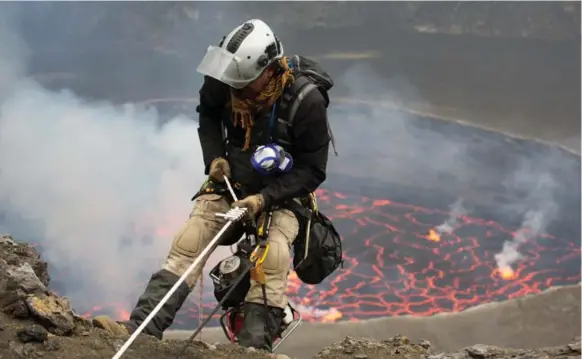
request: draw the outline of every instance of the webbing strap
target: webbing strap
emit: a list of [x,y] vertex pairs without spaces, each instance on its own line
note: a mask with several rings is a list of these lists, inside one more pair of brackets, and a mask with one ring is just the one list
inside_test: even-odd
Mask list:
[[287,121],[290,126],[293,124],[294,118],[299,107],[299,106],[304,98],[313,90],[317,88],[318,86],[310,82],[309,82],[304,86],[303,86],[296,96],[290,108]]

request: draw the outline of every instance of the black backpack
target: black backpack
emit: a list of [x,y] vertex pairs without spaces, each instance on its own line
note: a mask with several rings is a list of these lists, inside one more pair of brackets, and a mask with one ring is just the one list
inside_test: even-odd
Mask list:
[[[326,106],[329,106],[330,102],[328,93],[334,85],[334,83],[329,74],[324,70],[321,67],[318,63],[311,59],[299,55],[295,55],[289,60],[289,65],[293,68],[294,72],[298,73],[306,77],[310,82],[312,84],[316,86],[326,100]],[[303,87],[304,92],[303,97],[310,91],[316,87]]]

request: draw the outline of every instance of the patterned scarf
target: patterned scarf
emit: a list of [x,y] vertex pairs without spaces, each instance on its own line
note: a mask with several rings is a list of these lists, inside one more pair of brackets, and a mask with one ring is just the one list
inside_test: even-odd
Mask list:
[[267,85],[257,97],[252,99],[243,99],[237,98],[235,91],[231,90],[231,100],[234,124],[235,128],[237,125],[246,130],[243,151],[249,148],[252,130],[254,123],[253,117],[263,110],[272,106],[281,95],[286,85],[294,80],[291,69],[288,64],[287,59],[284,57],[279,60],[279,64],[282,70],[276,75],[272,77]]

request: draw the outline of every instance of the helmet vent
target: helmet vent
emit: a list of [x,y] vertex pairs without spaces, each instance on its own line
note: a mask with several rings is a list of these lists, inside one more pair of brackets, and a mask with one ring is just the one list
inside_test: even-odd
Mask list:
[[276,42],[274,42],[270,44],[265,48],[265,53],[267,56],[270,61],[278,55],[278,48]]
[[238,50],[242,43],[246,38],[254,29],[254,24],[247,22],[238,30],[235,33],[231,38],[226,47],[227,51],[234,54]]
[[274,58],[279,54],[277,44],[274,42],[265,47],[264,54],[262,54],[258,57],[257,62],[258,67],[264,67],[268,65],[272,60]]

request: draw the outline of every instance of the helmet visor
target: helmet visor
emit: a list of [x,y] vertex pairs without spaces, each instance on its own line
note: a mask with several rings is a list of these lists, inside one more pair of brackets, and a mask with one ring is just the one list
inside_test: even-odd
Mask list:
[[213,78],[235,89],[242,89],[254,80],[257,76],[255,74],[251,77],[239,68],[241,59],[232,53],[218,46],[209,46],[205,55],[201,62],[197,67],[196,71],[202,74]]

